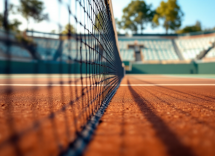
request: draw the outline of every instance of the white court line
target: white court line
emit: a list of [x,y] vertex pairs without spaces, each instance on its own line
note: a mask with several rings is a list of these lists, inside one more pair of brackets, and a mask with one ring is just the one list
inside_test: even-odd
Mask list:
[[202,79],[211,80],[215,80],[215,78],[213,77],[202,77],[204,76],[200,77],[188,76],[184,75],[186,76],[180,75],[182,76],[172,75],[162,75],[165,77],[169,77],[177,79],[183,78],[188,79]]
[[215,86],[215,84],[122,84],[119,86]]
[[95,85],[90,85],[82,84],[84,85],[80,84],[70,84],[72,85],[68,84],[0,84],[0,86],[14,86],[29,87],[47,87],[51,86],[55,87],[56,86],[97,86]]
[[[80,84],[70,84],[72,85],[68,84],[0,84],[0,86],[6,86],[21,87],[48,87],[52,86],[50,87],[65,86],[71,86],[71,87],[75,86],[79,87],[84,86],[84,87],[89,86],[97,86],[94,84],[95,85],[83,84],[84,85]],[[120,86],[147,86],[215,86],[215,84],[120,84]],[[112,86],[110,85],[96,85],[99,86]]]

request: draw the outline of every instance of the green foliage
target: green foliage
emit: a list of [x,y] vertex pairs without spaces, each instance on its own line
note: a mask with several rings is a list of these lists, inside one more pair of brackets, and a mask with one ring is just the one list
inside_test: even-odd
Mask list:
[[36,22],[40,22],[44,20],[48,19],[48,15],[43,13],[44,9],[44,3],[42,1],[38,0],[20,0],[21,5],[18,7],[18,11],[21,12],[22,15],[28,22],[30,17],[31,18],[35,20]]
[[176,33],[181,34],[185,33],[198,32],[202,31],[201,24],[198,20],[195,25],[191,26],[187,26],[184,28],[180,30],[176,31]]
[[163,21],[163,26],[165,29],[167,34],[169,29],[173,30],[177,30],[181,25],[182,21],[183,13],[181,10],[180,6],[177,4],[177,0],[169,0],[166,2],[162,1],[160,4],[160,5],[156,10],[156,14],[154,16],[153,21],[157,26],[160,25],[160,20],[161,18],[164,22]]
[[8,26],[10,31],[11,30],[17,32],[19,32],[19,29],[18,28],[22,23],[16,19],[15,19],[11,21],[10,22]]
[[36,45],[32,39],[25,36],[21,33],[17,33],[15,37],[16,37],[17,41],[24,44],[25,45],[31,45],[35,46]]
[[[12,4],[11,3],[8,7],[8,17],[10,13],[11,14],[14,14],[21,13],[21,14],[27,21],[28,23],[30,18],[34,19],[36,22],[40,22],[44,20],[48,19],[48,15],[43,13],[44,7],[44,3],[42,1],[38,0],[20,0],[20,2],[19,6],[15,6]],[[8,25],[7,29],[15,31],[19,31],[18,28],[20,24],[21,26],[21,22],[16,19],[8,21]],[[3,24],[4,18],[2,14],[0,14],[0,27],[3,27]]]
[[71,34],[76,32],[76,30],[73,25],[69,24],[68,23],[65,27],[65,28],[62,32],[62,34],[66,35],[67,34]]
[[0,14],[0,27],[3,27],[3,16],[4,15]]
[[[8,20],[8,24],[7,28],[4,29],[6,29],[17,32],[19,32],[18,28],[22,23],[16,19],[13,20],[9,21]],[[14,10],[14,5],[10,4],[8,8],[8,15],[11,14],[15,14],[16,12]],[[0,27],[4,27],[3,26],[4,17],[3,14],[0,14]]]
[[119,34],[120,24],[119,25],[119,21],[116,17],[115,20],[115,21],[117,32],[117,34]]
[[54,30],[50,30],[52,31],[50,32],[55,34],[57,32]]
[[121,26],[121,22],[116,18],[115,17],[115,21],[117,32],[118,35],[121,34],[119,30],[120,30]]
[[207,28],[202,31],[215,31],[215,27],[211,28]]
[[123,13],[122,20],[118,22],[118,26],[123,29],[128,29],[132,31],[133,33],[137,33],[139,32],[143,33],[144,28],[145,30],[145,25],[151,22],[153,18],[155,12],[151,9],[151,5],[147,5],[143,0],[139,0],[135,1],[131,1],[131,2],[127,7],[123,9]]
[[102,31],[105,31],[105,27],[104,29],[105,25],[105,22],[107,22],[107,20],[104,20],[103,14],[105,14],[105,12],[104,11],[100,11],[95,17],[94,28],[97,32],[99,30],[100,31],[104,30]]
[[22,23],[16,19],[14,19],[10,21],[9,20],[8,27],[7,29],[15,32],[19,32],[19,28],[18,28]]

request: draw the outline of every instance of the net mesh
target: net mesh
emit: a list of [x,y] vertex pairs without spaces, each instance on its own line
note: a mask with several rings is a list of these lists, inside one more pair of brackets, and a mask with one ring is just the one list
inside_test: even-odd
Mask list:
[[[0,13],[1,22],[0,35],[0,101],[0,155],[57,155],[66,151],[69,147],[73,146],[74,141],[79,137],[92,117],[96,114],[101,107],[109,102],[116,90],[123,76],[123,69],[117,46],[117,41],[113,24],[113,17],[110,6],[110,2],[106,0],[56,0],[45,2],[44,7],[48,7],[42,16],[43,22],[40,23],[32,22],[34,24],[27,24],[27,30],[22,30],[14,29],[11,12],[13,0],[4,0],[2,9]],[[25,8],[32,10],[29,18],[34,16],[39,18],[36,8],[36,4],[32,5],[32,1],[20,0],[19,5],[25,5]],[[21,19],[21,15],[17,17]]]

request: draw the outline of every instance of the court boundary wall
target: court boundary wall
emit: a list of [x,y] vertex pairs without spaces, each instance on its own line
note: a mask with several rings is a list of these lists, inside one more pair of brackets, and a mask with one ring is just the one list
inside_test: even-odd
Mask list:
[[150,64],[130,63],[131,69],[130,71],[126,71],[126,74],[215,74],[215,62],[206,62],[208,63],[202,62],[197,62],[199,63],[193,62],[189,62],[191,63],[187,63],[169,64]]
[[[125,74],[215,74],[215,62],[197,62],[183,63],[155,64],[145,64],[126,62],[125,65],[129,66],[130,70],[125,72],[127,73]],[[69,64],[65,63],[51,62],[43,62],[41,61],[38,65],[38,62],[34,61],[30,62],[26,62],[12,61],[8,70],[10,70],[10,73],[17,74],[40,74],[47,73],[47,69],[49,69],[49,74],[56,74],[60,73],[65,74],[77,74],[84,73],[89,73],[89,71],[93,71],[93,65],[91,70],[85,66],[84,65],[82,66],[78,63]],[[7,66],[7,61],[5,60],[0,60],[0,74],[5,74],[5,66]],[[69,66],[71,66],[76,67],[71,69],[70,69]]]

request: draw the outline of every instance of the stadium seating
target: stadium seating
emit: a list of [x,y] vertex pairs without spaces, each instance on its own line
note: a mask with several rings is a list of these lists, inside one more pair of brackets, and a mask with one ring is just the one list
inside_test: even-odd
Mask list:
[[[142,46],[141,50],[141,54],[143,57],[143,61],[178,61],[183,59],[188,61],[196,58],[198,54],[200,54],[203,50],[207,50],[215,40],[215,36],[209,37],[203,37],[187,38],[186,36],[184,40],[182,37],[177,38],[173,40],[156,37],[151,37],[147,38],[141,37],[125,37],[127,36],[119,37],[119,46],[121,57],[123,61],[135,61],[135,54],[134,49],[129,49],[129,45],[134,45],[135,41],[138,41],[138,45]],[[83,61],[91,59],[95,61],[99,59],[100,55],[99,54],[99,50],[98,46],[93,47],[98,49],[92,53],[90,48],[87,45],[87,39],[85,44],[80,45],[80,42],[76,42],[74,39],[66,40],[59,40],[59,39],[35,37],[33,39],[37,46],[36,51],[41,56],[42,60],[53,60],[55,56],[59,60],[65,60],[63,61],[72,60]],[[31,58],[30,54],[27,50],[20,47],[13,45],[10,49],[10,54],[15,57]],[[7,50],[4,43],[0,42],[0,50],[1,56],[5,55]],[[206,58],[211,58],[215,57],[215,49],[211,49],[205,57]],[[6,33],[0,29],[0,38],[5,38]],[[10,33],[9,37],[11,40],[15,40],[14,33]],[[92,44],[92,40],[89,40],[89,45]],[[81,53],[79,52],[81,47]],[[57,55],[58,51],[60,53]],[[58,56],[63,55],[60,57]]]
[[[132,61],[135,59],[133,58],[128,57],[127,51],[128,49],[128,45],[134,45],[135,40],[137,40],[139,45],[143,45],[145,47],[141,49],[142,54],[144,58],[144,61],[154,61],[152,60],[158,61],[175,60],[179,60],[179,58],[176,52],[173,44],[171,40],[169,39],[149,39],[131,38],[127,38],[127,39],[119,37],[119,46],[121,51],[121,55],[126,55],[121,58],[125,61]],[[189,60],[196,59],[196,56],[201,52],[208,49],[215,40],[215,37],[203,37],[199,38],[195,38],[183,39],[181,38],[175,39],[176,46],[181,54],[183,56],[184,60]],[[214,56],[213,49],[211,53],[210,51],[206,57],[210,57]],[[131,51],[132,55],[134,55],[134,51]]]
[[[91,50],[86,46],[82,44],[81,49],[82,49],[80,53],[79,47],[80,49],[80,45],[77,45],[77,42],[74,40],[66,40],[64,41],[63,42],[63,47],[62,45],[63,52],[62,52],[64,56],[66,56],[72,60],[83,61],[89,60],[94,61],[99,58],[99,54],[94,51]],[[100,50],[98,49],[97,49],[98,51]]]
[[211,45],[211,43],[215,41],[215,38],[213,37],[203,37],[205,38],[201,37],[203,38],[186,39],[177,39],[175,40],[178,47],[183,56],[186,60],[193,59],[195,59],[198,54],[204,50],[207,50]]
[[208,58],[215,58],[215,48],[212,49],[207,53],[205,57]]
[[[22,47],[15,45],[10,45],[10,48],[7,47],[4,42],[0,42],[0,55],[2,59],[6,59],[4,58],[8,56],[5,55],[9,53],[7,53],[8,51],[11,56],[11,58],[29,58],[27,59],[31,58],[31,56],[29,52],[25,49]],[[9,39],[13,41],[15,40],[15,33],[11,32],[6,33],[4,30],[0,29],[0,37],[1,39],[5,39],[5,38]]]
[[41,56],[42,60],[52,60],[58,48],[59,44],[59,40],[54,40],[44,39],[38,38],[34,38],[34,41],[37,45],[37,50],[36,48],[37,53]]
[[11,32],[6,32],[2,29],[0,27],[0,38],[10,38],[8,39],[14,40],[15,38],[15,33],[14,33],[10,31]]
[[10,46],[9,50],[5,44],[0,42],[0,53],[3,55],[5,55],[8,50],[9,52],[9,53],[12,57],[27,58],[31,58],[31,56],[29,52],[21,47],[13,45],[11,46]]
[[[76,49],[81,47],[79,46],[81,45],[77,45],[77,41],[76,43],[75,40],[63,40],[62,42],[62,46],[60,46],[60,40],[47,39],[35,38],[34,37],[34,41],[37,45],[37,50],[38,54],[42,57],[42,60],[53,60],[55,56],[55,55],[58,51],[63,54],[58,54],[62,56],[57,58],[57,60],[67,61],[70,60],[80,61],[93,60],[93,58],[95,62],[99,57],[99,54],[94,51],[92,54],[92,50],[91,50],[82,44],[81,48],[82,50],[80,54],[80,50]],[[62,52],[59,51],[62,50]]]
[[178,60],[178,57],[175,52],[171,40],[153,40],[155,41],[141,42],[139,43],[143,43],[143,45],[147,48],[142,49],[142,53],[145,58],[145,60],[174,60]]
[[134,54],[134,50],[121,50],[120,52],[122,60],[125,61],[134,61],[135,59]]
[[145,61],[158,60],[158,61],[167,60],[177,60],[179,59],[175,51],[172,43],[171,40],[165,39],[128,39],[130,40],[120,39],[119,37],[119,44],[121,56],[124,62],[125,61],[134,61],[134,50],[128,49],[128,45],[134,45],[134,41],[137,40],[139,45],[143,45],[145,47],[141,49],[141,51]]

